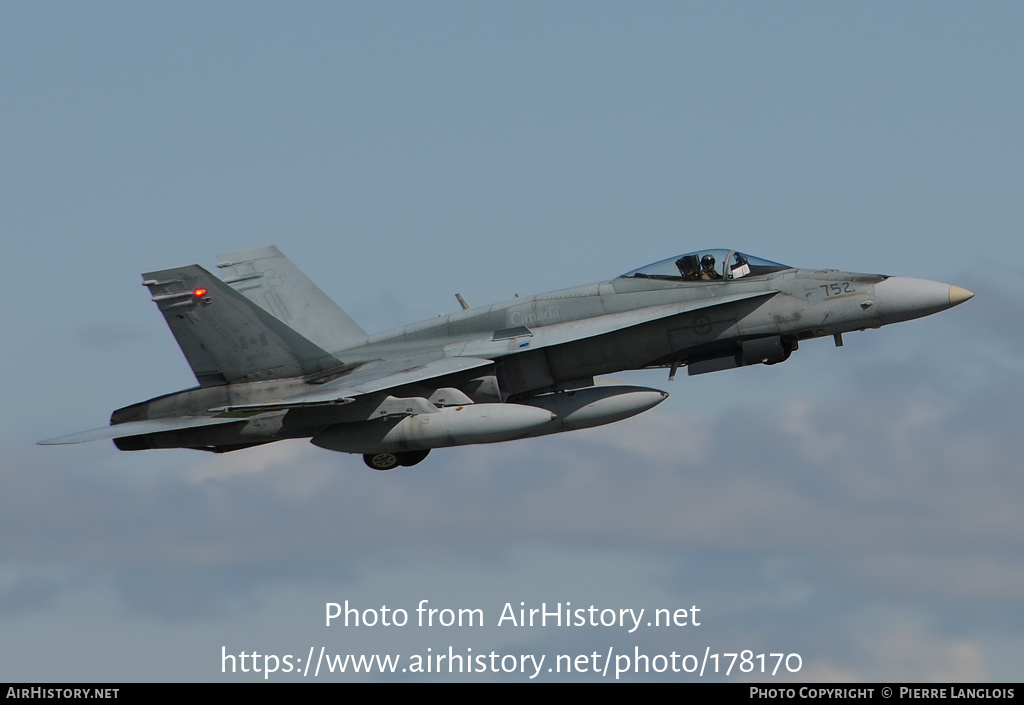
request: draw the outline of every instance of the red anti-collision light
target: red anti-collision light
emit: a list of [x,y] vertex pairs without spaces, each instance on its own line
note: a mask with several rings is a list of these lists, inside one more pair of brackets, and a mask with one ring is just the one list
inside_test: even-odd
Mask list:
[[206,296],[208,290],[204,288],[196,288],[193,293],[195,297],[200,298]]

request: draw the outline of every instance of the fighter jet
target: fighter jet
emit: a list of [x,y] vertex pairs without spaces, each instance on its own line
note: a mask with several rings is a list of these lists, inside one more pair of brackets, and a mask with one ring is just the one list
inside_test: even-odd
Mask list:
[[370,336],[273,246],[221,255],[222,280],[196,264],[146,273],[142,278],[197,378],[198,386],[114,410],[109,426],[39,443],[49,445],[111,439],[121,451],[179,447],[222,453],[285,439],[304,438],[325,449],[363,455],[366,465],[377,470],[416,465],[434,448],[514,440],[598,426],[628,418],[656,406],[669,395],[659,390],[600,379],[627,369],[669,368],[671,380],[681,366],[691,375],[786,361],[804,340],[831,335],[840,347],[843,334],[930,315],[969,300],[974,293],[957,286],[906,277],[795,268],[728,249],[701,250],[665,259],[602,282],[473,309],[457,294],[462,311]]

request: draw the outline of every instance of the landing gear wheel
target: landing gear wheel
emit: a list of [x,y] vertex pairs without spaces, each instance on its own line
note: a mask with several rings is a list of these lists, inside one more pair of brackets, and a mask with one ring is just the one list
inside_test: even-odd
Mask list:
[[390,470],[398,466],[400,462],[398,455],[391,453],[383,452],[374,454],[364,454],[363,458],[366,465],[372,469],[380,471]]
[[398,454],[399,463],[404,467],[410,467],[417,464],[426,458],[430,451],[428,450],[411,451]]

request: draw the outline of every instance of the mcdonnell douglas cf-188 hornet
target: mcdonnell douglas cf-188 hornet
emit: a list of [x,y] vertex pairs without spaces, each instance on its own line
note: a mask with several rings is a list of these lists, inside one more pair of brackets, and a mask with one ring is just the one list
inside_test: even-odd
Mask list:
[[111,438],[120,450],[183,448],[225,452],[291,438],[308,438],[321,448],[363,455],[367,465],[380,471],[420,463],[433,448],[513,440],[603,425],[640,414],[667,398],[665,391],[596,379],[601,375],[642,368],[686,368],[690,375],[787,360],[802,340],[830,335],[841,346],[842,334],[934,314],[970,299],[973,293],[957,286],[903,277],[796,268],[726,249],[699,250],[633,270],[612,280],[473,309],[457,294],[461,312],[370,336],[273,246],[220,256],[221,280],[196,264],[146,273],[143,279],[200,385],[115,410],[108,426],[40,443],[64,444]]

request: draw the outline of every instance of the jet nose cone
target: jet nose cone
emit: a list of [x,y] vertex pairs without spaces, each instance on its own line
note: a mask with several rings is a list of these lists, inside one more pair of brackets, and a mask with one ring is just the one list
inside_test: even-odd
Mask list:
[[874,286],[878,307],[878,314],[883,324],[909,320],[933,314],[952,307],[973,297],[973,293],[963,288],[938,282],[904,277],[890,277]]
[[950,306],[955,306],[968,300],[974,297],[974,293],[964,288],[953,285],[949,287],[949,298]]

